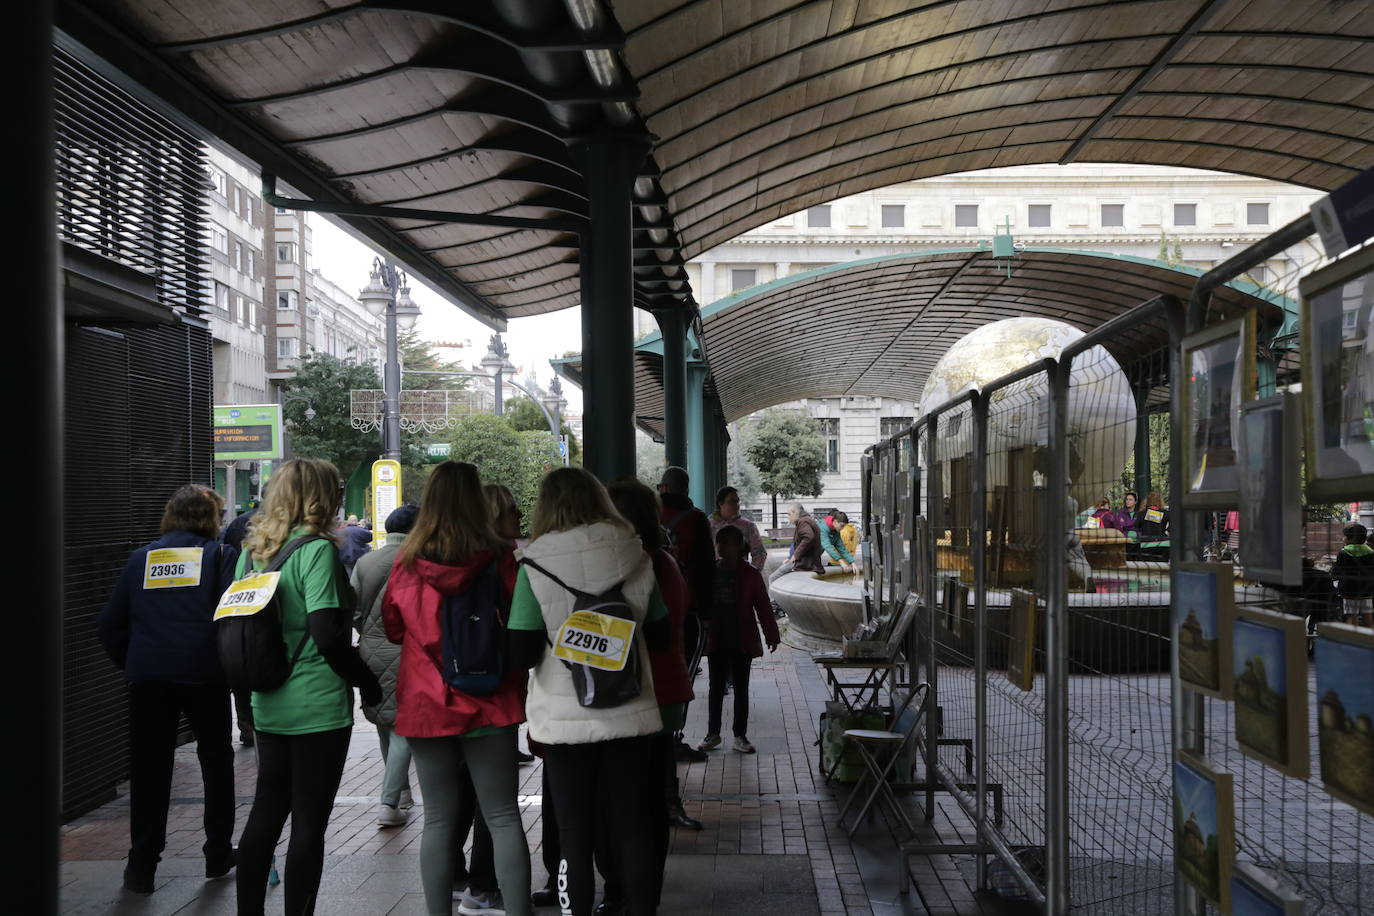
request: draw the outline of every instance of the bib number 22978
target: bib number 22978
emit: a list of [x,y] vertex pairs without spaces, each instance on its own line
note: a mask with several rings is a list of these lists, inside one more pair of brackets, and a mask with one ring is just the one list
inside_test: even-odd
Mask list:
[[634,621],[590,611],[577,611],[569,616],[559,629],[553,650],[555,656],[566,661],[610,671],[623,670],[631,648],[636,625]]

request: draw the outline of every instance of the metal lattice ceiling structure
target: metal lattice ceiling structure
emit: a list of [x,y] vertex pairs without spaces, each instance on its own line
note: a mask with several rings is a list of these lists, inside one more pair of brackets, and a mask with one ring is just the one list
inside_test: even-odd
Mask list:
[[654,147],[635,184],[635,302],[644,308],[693,305],[681,260],[785,214],[861,191],[938,174],[1026,163],[1112,161],[1200,167],[1332,189],[1374,163],[1374,27],[1367,3],[1306,0],[622,0],[612,17],[604,0],[496,0],[463,4],[436,0],[58,0],[58,26],[209,133],[217,134],[312,199],[492,215],[513,221],[501,227],[423,220],[350,220],[366,235],[488,324],[579,303],[579,227],[586,224],[586,188],[566,145],[581,132],[609,125],[652,132]]
[[[1170,294],[1185,302],[1200,272],[1127,256],[1043,248],[1022,249],[1013,259],[994,258],[986,248],[888,256],[829,266],[742,291],[703,309],[703,332],[715,384],[727,422],[771,406],[807,397],[882,396],[919,402],[929,372],[952,344],[972,330],[998,320],[1026,315],[1047,316],[1087,331],[1157,295]],[[1210,304],[1219,319],[1257,308],[1263,327],[1273,331],[1297,304],[1245,282],[1218,288]],[[662,406],[661,357],[655,335],[641,341],[636,357],[636,410],[641,428],[658,436],[655,412]],[[1160,326],[1124,334],[1107,348],[1126,369],[1167,342],[1167,328]]]

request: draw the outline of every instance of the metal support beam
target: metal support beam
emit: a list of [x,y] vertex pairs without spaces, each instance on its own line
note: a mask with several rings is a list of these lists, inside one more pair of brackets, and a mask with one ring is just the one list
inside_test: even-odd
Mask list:
[[26,699],[9,709],[9,724],[24,736],[25,751],[10,756],[5,773],[11,785],[23,787],[12,794],[13,816],[24,826],[24,838],[7,852],[7,871],[22,878],[21,909],[36,916],[54,916],[58,911],[60,813],[61,807],[63,567],[63,310],[59,286],[56,214],[52,2],[41,0],[14,6],[6,15],[7,32],[14,43],[5,57],[12,114],[24,128],[14,132],[6,148],[16,177],[9,193],[8,212],[23,228],[6,247],[6,273],[17,301],[25,305],[14,312],[12,328],[27,358],[4,361],[7,390],[27,393],[15,403],[25,442],[15,453],[26,458],[25,485],[13,488],[10,505],[17,517],[44,520],[31,531],[31,550],[7,552],[4,569],[8,581],[28,583],[30,606],[10,620],[9,635],[22,650],[11,655],[11,683],[21,685]]
[[689,364],[686,373],[686,439],[687,451],[685,467],[689,474],[690,482],[689,495],[698,507],[705,506],[707,481],[706,440],[707,408],[705,394],[706,368],[698,364]]
[[1135,391],[1136,413],[1135,444],[1134,448],[1135,486],[1137,498],[1137,505],[1141,505],[1151,488],[1152,470],[1151,466],[1148,405],[1150,390],[1150,382],[1146,380],[1139,381]]
[[663,345],[664,433],[666,459],[669,465],[687,466],[687,379],[686,344],[687,314],[683,309],[656,309],[653,314],[660,328]]
[[581,269],[584,393],[588,408],[584,422],[585,466],[604,481],[636,473],[634,430],[634,293],[632,275],[631,213],[632,187],[650,143],[644,134],[607,131],[570,141],[570,148],[586,179],[591,219],[582,254]]
[[[972,482],[971,559],[974,574],[973,589],[973,609],[975,624],[974,652],[975,716],[974,758],[977,842],[984,845],[990,842],[987,832],[987,771],[988,755],[987,740],[988,678],[987,663],[987,580],[986,557],[988,518],[987,488],[989,397],[981,391],[971,401],[971,417],[973,424],[972,466],[974,470]],[[980,852],[976,859],[977,886],[981,889],[988,888],[987,855]]]
[[1068,714],[1068,651],[1067,552],[1066,534],[1072,522],[1067,505],[1069,497],[1069,458],[1068,389],[1072,358],[1064,358],[1049,365],[1049,430],[1051,458],[1047,484],[1043,539],[1046,588],[1045,649],[1045,772],[1046,916],[1067,916],[1069,911]]

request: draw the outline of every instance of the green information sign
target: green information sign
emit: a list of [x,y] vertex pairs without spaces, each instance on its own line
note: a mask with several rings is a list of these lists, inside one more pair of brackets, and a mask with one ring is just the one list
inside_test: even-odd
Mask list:
[[278,404],[260,405],[216,405],[213,410],[214,460],[225,461],[281,458],[282,436],[281,410]]

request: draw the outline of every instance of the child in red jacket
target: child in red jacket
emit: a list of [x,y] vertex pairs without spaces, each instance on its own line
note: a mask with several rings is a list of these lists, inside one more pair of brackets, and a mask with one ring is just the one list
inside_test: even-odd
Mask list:
[[715,538],[719,557],[711,600],[712,611],[706,649],[709,667],[708,734],[698,748],[705,752],[721,746],[721,725],[723,701],[728,680],[734,684],[734,751],[751,755],[756,750],[747,737],[749,707],[748,686],[752,660],[763,655],[759,632],[760,626],[770,652],[775,651],[780,641],[766,585],[761,574],[744,559],[747,550],[744,536],[738,528],[726,525],[718,531]]

